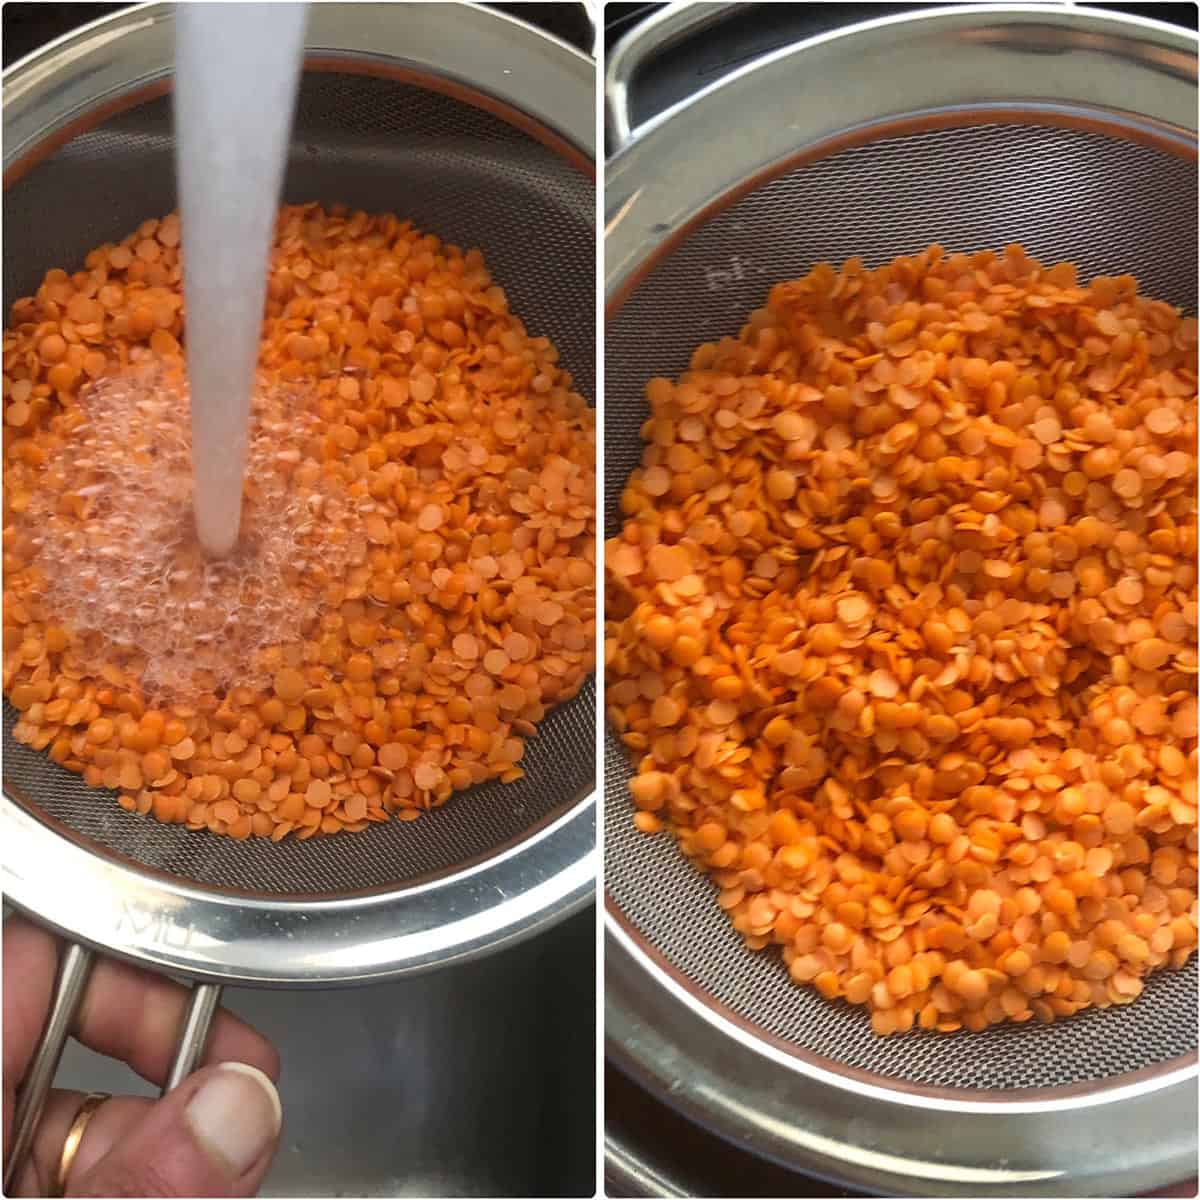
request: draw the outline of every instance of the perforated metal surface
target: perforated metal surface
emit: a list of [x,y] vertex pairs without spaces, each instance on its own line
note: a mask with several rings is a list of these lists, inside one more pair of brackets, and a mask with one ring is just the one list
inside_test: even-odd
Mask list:
[[[357,75],[312,73],[303,78],[285,187],[287,202],[313,201],[396,213],[453,244],[481,249],[495,278],[532,334],[550,336],[581,393],[592,400],[594,383],[595,274],[593,181],[553,151],[491,113],[420,87]],[[339,894],[398,886],[452,871],[509,846],[588,795],[594,784],[595,694],[590,679],[578,696],[552,713],[526,745],[525,778],[511,785],[492,783],[472,789],[416,822],[374,825],[361,833],[299,843],[239,842],[135,817],[117,808],[112,794],[88,788],[76,777],[11,739],[12,706],[4,705],[4,789],[66,826],[101,851],[208,886],[282,896]],[[5,305],[35,289],[46,269],[80,263],[88,250],[176,207],[169,98],[142,104],[73,139],[5,193]]]
[[[532,333],[549,337],[574,375],[577,389],[590,400],[594,393],[595,284],[594,182],[543,144],[488,112],[420,87],[359,75],[307,72],[302,80],[284,189],[285,202],[339,203],[374,212],[393,212],[452,243],[481,249],[494,277]],[[47,270],[79,262],[90,249],[176,207],[169,97],[160,97],[119,115],[68,143],[5,193],[4,293],[6,304],[34,290]]]
[[[987,125],[881,140],[801,167],[761,187],[695,230],[642,280],[610,322],[606,339],[606,533],[620,530],[619,495],[641,456],[645,382],[654,375],[678,376],[698,343],[735,334],[774,282],[801,276],[822,259],[837,263],[858,254],[872,267],[939,241],[951,251],[998,249],[1015,240],[1045,262],[1073,260],[1084,277],[1132,272],[1147,293],[1194,311],[1196,300],[1196,164],[1153,149],[1091,133],[1044,127]],[[871,1032],[865,1009],[823,1000],[814,990],[793,985],[776,951],[749,952],[715,903],[715,887],[691,867],[668,835],[648,837],[633,830],[627,784],[633,770],[624,749],[609,729],[605,757],[605,882],[609,898],[632,929],[701,995],[768,1038],[854,1069],[928,1088],[1007,1089],[1052,1088],[1109,1078],[1169,1061],[1196,1049],[1197,959],[1179,971],[1159,972],[1132,1006],[1090,1011],[1056,1024],[993,1027],[980,1034],[939,1035],[921,1032],[881,1040]]]

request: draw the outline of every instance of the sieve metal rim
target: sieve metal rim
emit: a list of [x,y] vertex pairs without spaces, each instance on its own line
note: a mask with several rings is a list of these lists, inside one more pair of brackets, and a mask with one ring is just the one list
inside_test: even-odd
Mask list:
[[779,1067],[756,1037],[740,1040],[719,1029],[709,1006],[682,1004],[663,987],[635,943],[606,917],[605,950],[606,1008],[606,1057],[627,1076],[707,1132],[788,1169],[816,1174],[875,1194],[925,1196],[1132,1196],[1179,1181],[1195,1171],[1196,1067],[1169,1081],[1096,1096],[1091,1104],[1029,1109],[995,1106],[976,1109],[912,1103],[909,1096],[834,1084]]
[[[596,880],[594,798],[589,797],[510,848],[464,871],[403,888],[335,899],[263,898],[215,891],[107,859],[53,830],[5,793],[0,809],[0,839],[4,844],[3,879],[5,900],[68,937],[118,957],[191,978],[253,986],[301,986],[372,982],[460,961],[501,948],[545,928],[586,905]],[[19,863],[8,848],[21,845]]]
[[[1068,9],[1041,4],[1000,4],[931,10],[868,21],[786,47],[743,66],[649,121],[610,159],[606,171],[605,286],[608,317],[658,259],[697,222],[805,158],[816,158],[859,142],[908,131],[922,123],[973,124],[981,114],[1011,121],[1036,115],[1059,124],[1074,121],[1154,142],[1170,152],[1196,154],[1196,55],[1200,37],[1154,21],[1082,8]],[[1046,53],[1062,54],[1055,73],[1028,85],[1013,60],[1020,53],[1037,62],[1042,55],[1031,47],[1040,36]],[[927,66],[935,54],[942,64],[951,52],[968,58],[955,75],[930,79]],[[1139,99],[1140,111],[1118,108],[1103,98],[1100,91]],[[755,118],[768,105],[794,119],[763,124]],[[804,83],[798,83],[798,55],[804,55]],[[1161,66],[1142,60],[1142,54],[1161,57]],[[1102,55],[1105,71],[1095,69]]]
[[[1156,23],[1101,12],[1036,5],[999,5],[920,12],[856,25],[785,48],[746,65],[645,124],[611,161],[607,178],[606,311],[611,322],[644,277],[699,225],[772,177],[848,146],[929,127],[983,123],[983,119],[1084,125],[1194,158],[1196,36]],[[607,1052],[614,1062],[698,1123],[752,1151],[875,1190],[1010,1195],[1048,1190],[1051,1176],[1098,1194],[1125,1194],[1175,1180],[1194,1168],[1196,1056],[1192,1055],[1074,1093],[1017,1102],[925,1096],[824,1071],[725,1021],[710,997],[679,998],[671,974],[639,933],[626,927],[610,895],[606,907]],[[1055,1132],[1070,1129],[1070,1144],[1031,1163],[1027,1151],[1052,1112]],[[898,1114],[937,1114],[937,1135],[921,1128],[897,1129]],[[1132,1155],[1125,1144],[1138,1124],[1153,1145],[1152,1155]],[[1138,97],[1138,113],[1116,108],[1107,96]],[[1054,72],[1031,70],[1044,65],[1038,50],[1058,52]],[[950,46],[966,59],[943,71]],[[982,1120],[989,1122],[986,1142],[973,1135]],[[755,120],[761,112],[786,114],[786,120]],[[936,51],[939,72],[928,71]],[[999,1160],[1011,1167],[988,1171]]]
[[[506,14],[461,0],[449,4],[420,0],[394,11],[390,7],[331,0],[310,7],[305,39],[306,70],[361,70],[427,86],[492,112],[545,143],[580,168],[594,173],[595,131],[590,96],[582,100],[582,87],[594,88],[593,61],[566,42]],[[5,187],[42,154],[118,111],[167,91],[172,68],[173,6],[163,0],[146,0],[60,37],[3,71]],[[82,77],[62,78],[86,58],[89,70]]]
[[[536,933],[587,904],[596,880],[594,781],[592,790],[501,852],[440,877],[390,890],[329,899],[270,899],[224,893],[100,856],[39,820],[5,791],[0,806],[4,899],[75,940],[144,965],[196,979],[272,987],[369,982],[468,959]],[[320,70],[361,68],[443,92],[510,121],[579,168],[591,168],[594,158],[594,64],[574,48],[511,17],[470,4],[369,5],[333,3],[311,7],[305,50]],[[22,60],[4,72],[5,185],[28,166],[42,147],[166,90],[173,57],[172,6],[152,2],[101,19]]]
[[1155,1067],[1094,1081],[1054,1088],[1026,1089],[1011,1093],[1000,1089],[937,1088],[925,1085],[917,1086],[889,1078],[885,1086],[878,1084],[870,1071],[841,1066],[827,1057],[805,1051],[774,1036],[755,1032],[748,1021],[722,1004],[706,999],[684,974],[641,940],[633,926],[610,903],[606,904],[606,937],[639,969],[652,973],[678,1004],[689,1009],[720,1034],[786,1068],[794,1058],[804,1063],[804,1076],[820,1084],[849,1090],[858,1096],[890,1101],[939,1112],[1054,1115],[1066,1108],[1087,1108],[1151,1093],[1200,1077],[1196,1051]]

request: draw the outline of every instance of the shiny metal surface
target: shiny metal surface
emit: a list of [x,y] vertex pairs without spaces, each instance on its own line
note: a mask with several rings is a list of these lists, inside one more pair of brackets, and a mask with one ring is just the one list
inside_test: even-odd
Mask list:
[[[859,252],[873,265],[936,241],[969,251],[1021,239],[1043,258],[1072,257],[1086,274],[1128,269],[1174,304],[1195,304],[1195,259],[1175,251],[1195,241],[1196,38],[1179,29],[1081,8],[1005,5],[937,10],[865,23],[768,54],[642,125],[607,175],[606,485],[609,535],[621,526],[616,499],[639,453],[645,379],[679,373],[696,342],[735,330],[771,282]],[[612,1062],[694,1122],[761,1156],[876,1192],[925,1195],[1128,1194],[1188,1176],[1196,1163],[1195,964],[1152,981],[1141,1007],[1099,1012],[1043,1029],[1022,1026],[969,1038],[872,1038],[857,1013],[790,986],[773,955],[748,955],[715,907],[709,886],[683,863],[669,838],[645,839],[631,831],[627,756],[611,734],[606,755],[606,1041]],[[634,44],[609,82],[627,83],[647,55]],[[673,8],[655,38],[679,34],[697,13]],[[1156,181],[1134,204],[1128,182]]]
[[1085,1100],[1023,1103],[1015,1094],[1007,1104],[948,1105],[870,1088],[852,1088],[790,1069],[758,1039],[713,1023],[711,1011],[685,1001],[651,975],[627,939],[610,929],[605,946],[606,1054],[617,1067],[689,1119],[748,1150],[795,1170],[814,1173],[875,1194],[925,1196],[1128,1196],[1179,1181],[1196,1172],[1197,1085],[1194,1067],[1095,1093]]
[[93,963],[93,954],[82,946],[70,945],[63,954],[45,1027],[18,1093],[4,1170],[4,1188],[6,1193],[24,1165],[73,1024],[83,999]]
[[621,299],[651,258],[717,201],[738,192],[761,173],[849,134],[874,135],[880,122],[910,114],[968,117],[971,110],[1009,109],[1059,118],[1107,119],[1130,133],[1164,137],[1187,150],[1196,132],[1195,40],[1179,29],[1151,21],[1063,6],[998,4],[985,9],[956,7],[870,22],[788,47],[742,68],[646,123],[633,143],[610,161],[606,175],[606,294],[610,304]]
[[861,1194],[811,1174],[799,1175],[739,1147],[690,1122],[664,1102],[658,1100],[610,1063],[605,1068],[604,1172],[607,1197],[713,1196],[830,1198],[840,1200]]
[[639,1154],[637,1148],[615,1133],[606,1120],[605,1141],[605,1194],[609,1197],[683,1197],[699,1193],[690,1190],[678,1179],[668,1172],[660,1168],[659,1164]]
[[[594,70],[590,60],[565,43],[503,14],[468,4],[413,3],[402,6],[331,2],[310,6],[305,52],[411,68],[458,82],[529,114],[594,159]],[[164,82],[171,72],[173,25],[170,3],[139,4],[60,38],[6,73],[4,88],[5,122],[4,170],[40,146],[48,135],[65,129],[100,103],[111,103],[147,85]]]
[[[4,890],[7,901],[66,936],[160,969],[210,981],[287,986],[367,981],[470,957],[533,934],[583,905],[592,897],[595,882],[593,814],[571,811],[509,851],[448,878],[405,889],[343,900],[278,901],[203,890],[162,875],[152,876],[104,858],[42,824],[24,808],[6,799],[0,806],[0,839],[4,844]],[[72,879],[71,889],[61,887],[62,878]],[[19,859],[8,847],[21,846]]]
[[688,36],[708,26],[719,24],[727,11],[727,5],[706,0],[683,0],[683,2],[666,5],[646,18],[629,37],[621,40],[608,57],[605,66],[605,94],[606,114],[614,145],[614,152],[625,148],[639,132],[633,128],[629,92],[637,76],[655,55]]
[[202,1059],[208,1042],[212,1021],[221,1001],[222,989],[219,985],[207,984],[198,984],[191,990],[180,1033],[178,1046],[163,1088],[164,1093],[173,1089],[195,1070]]
[[[595,1191],[595,988],[594,909],[589,908],[545,934],[499,954],[440,971],[363,988],[289,992],[227,987],[223,1003],[267,1035],[280,1051],[284,1123],[280,1150],[262,1192],[276,1197],[591,1196]],[[58,1086],[154,1096],[154,1090],[132,1072],[71,1042],[59,1073]]]
[[[10,713],[6,706],[5,795],[0,810],[4,889],[10,902],[74,939],[161,969],[205,980],[284,985],[363,982],[473,957],[540,931],[585,904],[594,887],[593,694],[591,685],[554,712],[529,748],[527,779],[507,789],[484,790],[422,822],[382,824],[353,837],[258,848],[137,820],[7,737]],[[592,376],[594,67],[586,55],[509,17],[469,5],[334,5],[313,6],[306,42],[308,59],[288,178],[301,197],[379,209],[406,207],[406,215],[483,250],[525,318],[555,339],[585,395]],[[6,291],[15,296],[44,270],[174,205],[167,89],[173,49],[171,5],[150,3],[117,14],[52,43],[5,74]],[[526,250],[534,230],[559,270],[552,280]],[[405,139],[402,121],[412,112],[421,136]],[[61,155],[42,156],[72,136]],[[81,198],[105,194],[102,207]]]

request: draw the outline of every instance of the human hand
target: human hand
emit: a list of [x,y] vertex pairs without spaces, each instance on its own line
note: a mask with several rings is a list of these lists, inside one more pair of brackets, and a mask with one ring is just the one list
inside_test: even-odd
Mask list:
[[[275,1155],[282,1112],[274,1084],[279,1072],[279,1057],[269,1041],[224,1009],[214,1018],[204,1066],[162,1099],[113,1095],[92,1109],[70,1163],[63,1193],[56,1189],[64,1147],[86,1099],[81,1092],[54,1089],[49,1096],[28,1160],[11,1190],[14,1196],[146,1197],[249,1197],[256,1193]],[[186,990],[172,982],[109,959],[96,962],[73,1033],[86,1047],[124,1062],[149,1082],[162,1085],[168,1073],[187,1000]],[[16,1095],[34,1052],[48,1012],[55,982],[59,941],[18,916],[3,922],[3,1114],[5,1156],[10,1148]]]

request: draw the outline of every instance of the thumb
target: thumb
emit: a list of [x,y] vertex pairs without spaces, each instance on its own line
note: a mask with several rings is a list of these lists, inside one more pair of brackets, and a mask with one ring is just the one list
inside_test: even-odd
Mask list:
[[147,1110],[106,1153],[78,1178],[69,1179],[66,1195],[84,1197],[249,1197],[255,1194],[273,1159],[281,1125],[282,1110],[277,1092],[269,1078],[258,1069],[242,1063],[228,1062],[198,1071]]

